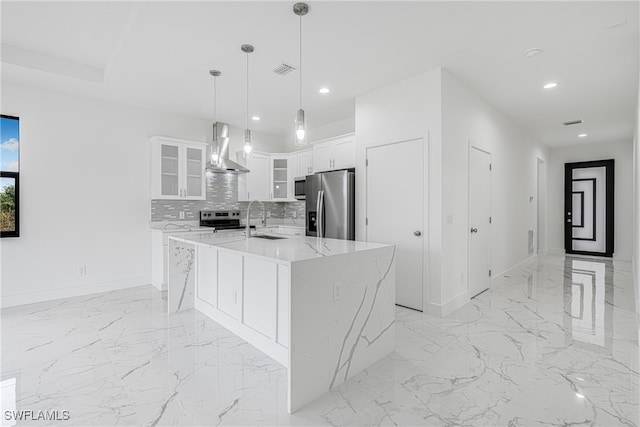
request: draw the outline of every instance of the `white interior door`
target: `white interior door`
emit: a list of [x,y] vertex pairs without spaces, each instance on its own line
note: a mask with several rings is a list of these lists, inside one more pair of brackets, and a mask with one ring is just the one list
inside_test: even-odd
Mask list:
[[367,148],[367,209],[366,214],[368,219],[367,232],[367,241],[372,242],[396,244],[396,304],[422,311],[423,307],[423,248],[426,237],[423,221],[424,201],[424,143],[421,139]]
[[491,190],[491,154],[474,147],[470,147],[469,160],[469,225],[470,229],[469,246],[469,293],[472,297],[488,289],[490,277],[490,242]]

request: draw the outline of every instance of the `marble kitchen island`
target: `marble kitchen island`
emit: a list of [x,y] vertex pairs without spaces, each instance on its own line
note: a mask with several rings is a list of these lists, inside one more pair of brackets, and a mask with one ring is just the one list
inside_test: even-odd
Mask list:
[[395,346],[395,247],[390,245],[310,237],[294,237],[272,240],[255,237],[247,239],[243,236],[220,237],[215,234],[174,236],[169,237],[169,275],[168,298],[170,312],[194,307],[282,364],[288,371],[288,411],[293,412],[305,405],[392,352]]

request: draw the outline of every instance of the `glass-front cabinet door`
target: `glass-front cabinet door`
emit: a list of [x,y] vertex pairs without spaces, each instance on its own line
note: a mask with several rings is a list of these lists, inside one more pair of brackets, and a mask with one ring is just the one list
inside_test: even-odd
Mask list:
[[203,198],[204,194],[205,186],[203,185],[204,181],[204,166],[203,149],[196,147],[185,147],[186,168],[185,181],[186,181],[184,185],[187,198]]
[[286,200],[291,198],[289,187],[290,187],[289,183],[291,179],[291,159],[287,156],[271,156],[271,200]]
[[180,153],[181,145],[164,143],[161,146],[161,168],[160,172],[161,176],[161,190],[160,195],[166,197],[180,197],[180,164],[181,158]]
[[289,158],[287,157],[277,158],[279,157],[272,157],[272,199],[277,200],[279,199],[284,200],[289,198],[288,191],[289,185]]

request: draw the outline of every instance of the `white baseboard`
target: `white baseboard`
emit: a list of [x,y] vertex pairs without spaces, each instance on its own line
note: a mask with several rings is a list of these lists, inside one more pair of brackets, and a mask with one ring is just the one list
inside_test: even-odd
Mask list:
[[460,308],[466,304],[470,300],[469,295],[467,290],[442,304],[428,303],[427,302],[426,313],[440,317],[444,317]]
[[512,266],[501,272],[496,274],[492,274],[492,279],[495,278],[505,275],[505,274],[513,269],[518,267],[524,264],[532,261],[537,258],[538,255],[532,255],[524,260]]
[[565,250],[562,248],[550,248],[552,249],[548,249],[546,252],[547,255],[565,255]]
[[151,281],[150,276],[143,276],[91,284],[52,289],[9,295],[2,295],[0,305],[3,308],[54,300],[75,297],[116,290],[146,285],[150,285]]

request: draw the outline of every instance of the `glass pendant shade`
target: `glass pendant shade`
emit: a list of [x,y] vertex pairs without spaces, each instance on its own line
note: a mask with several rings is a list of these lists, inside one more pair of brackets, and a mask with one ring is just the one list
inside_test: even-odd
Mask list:
[[249,155],[251,155],[250,154],[252,150],[252,139],[251,130],[247,128],[244,133],[244,144],[243,148],[245,157]]
[[305,117],[305,113],[303,109],[299,109],[296,116],[295,125],[295,145],[307,145],[307,123]]

